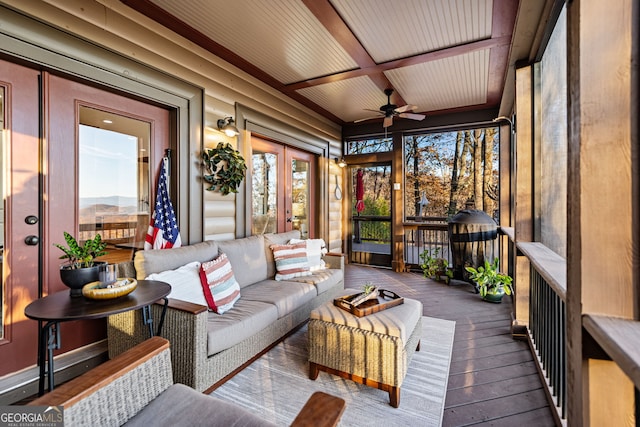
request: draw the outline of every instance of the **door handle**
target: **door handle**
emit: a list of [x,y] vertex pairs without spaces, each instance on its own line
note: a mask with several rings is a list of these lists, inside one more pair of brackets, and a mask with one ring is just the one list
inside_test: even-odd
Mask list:
[[38,245],[39,241],[39,237],[34,235],[30,235],[25,238],[25,244],[33,246]]

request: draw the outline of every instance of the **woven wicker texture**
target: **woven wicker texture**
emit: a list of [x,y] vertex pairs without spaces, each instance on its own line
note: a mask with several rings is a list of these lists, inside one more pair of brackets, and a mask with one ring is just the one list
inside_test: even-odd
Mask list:
[[95,392],[64,411],[65,425],[72,426],[121,426],[140,411],[153,399],[172,385],[170,350],[166,349],[156,356],[143,363],[138,369],[133,369],[112,382],[100,388]]
[[[170,341],[174,380],[177,383],[185,384],[199,391],[204,391],[272,344],[276,342],[294,328],[308,319],[310,311],[340,295],[343,291],[343,286],[339,285],[318,296],[270,325],[266,325],[263,330],[232,347],[211,356],[207,357],[207,320],[209,316],[219,316],[215,313],[203,312],[196,315],[171,308],[167,310],[162,336]],[[148,338],[148,328],[142,324],[142,316],[139,310],[134,312],[127,312],[108,317],[108,328],[109,357],[112,358]],[[161,314],[162,306],[155,304],[152,308],[154,320],[157,322]]]
[[[311,319],[308,326],[309,330],[309,361],[320,365],[393,386],[400,386],[406,374],[410,360],[414,352],[422,332],[422,319],[420,315],[414,325],[406,325],[411,334],[406,343],[398,336],[391,336],[384,333],[384,325],[378,325],[374,332],[316,319]],[[417,309],[416,305],[409,309]]]

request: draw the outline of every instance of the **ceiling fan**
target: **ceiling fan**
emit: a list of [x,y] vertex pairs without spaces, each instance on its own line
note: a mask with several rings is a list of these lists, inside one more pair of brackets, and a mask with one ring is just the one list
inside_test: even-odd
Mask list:
[[[378,110],[364,109],[368,111],[373,111],[384,116],[383,127],[386,128],[392,125],[394,116],[416,120],[423,120],[426,116],[422,114],[413,113],[412,111],[417,107],[413,105],[406,105],[399,107],[396,105],[391,103],[391,96],[394,90],[388,87],[384,92],[388,99],[387,104],[382,106]],[[375,116],[353,121],[356,123],[368,120],[380,116]]]

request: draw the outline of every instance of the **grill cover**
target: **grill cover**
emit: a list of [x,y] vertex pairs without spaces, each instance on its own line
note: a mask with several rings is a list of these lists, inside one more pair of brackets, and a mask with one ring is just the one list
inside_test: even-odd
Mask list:
[[471,266],[476,268],[484,264],[485,259],[491,262],[497,252],[497,225],[493,219],[483,211],[472,209],[466,209],[460,211],[450,219],[448,223],[449,235],[453,260],[453,271],[455,279],[469,281],[469,274],[464,267]]

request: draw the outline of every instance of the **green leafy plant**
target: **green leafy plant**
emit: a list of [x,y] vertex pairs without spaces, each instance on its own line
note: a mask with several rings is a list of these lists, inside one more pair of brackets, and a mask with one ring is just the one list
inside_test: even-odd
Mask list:
[[208,174],[204,174],[203,178],[207,183],[212,184],[206,189],[210,191],[219,190],[224,195],[231,193],[238,193],[238,189],[241,183],[244,178],[247,167],[244,159],[241,155],[239,151],[235,150],[231,144],[219,142],[216,148],[205,150],[202,155],[204,166]]
[[426,249],[418,255],[422,262],[420,266],[423,272],[424,277],[432,278],[436,280],[439,280],[441,276],[445,275],[447,281],[453,278],[453,272],[448,268],[449,264],[447,259],[438,256],[440,252],[440,247],[432,249]]
[[90,267],[94,266],[94,259],[108,253],[104,250],[108,244],[101,240],[101,235],[97,234],[93,239],[89,239],[84,242],[84,244],[80,244],[72,235],[67,232],[64,232],[64,236],[67,246],[64,246],[60,244],[53,244],[65,253],[58,258],[61,259],[68,259],[69,268],[76,269]]
[[485,260],[484,265],[477,268],[478,269],[469,266],[465,267],[466,271],[470,273],[470,279],[474,281],[477,284],[480,295],[484,298],[488,293],[495,293],[504,290],[505,295],[511,295],[512,291],[511,285],[512,279],[509,275],[503,274],[498,271],[499,259],[495,258],[492,264]]
[[375,286],[370,282],[368,282],[363,285],[363,292],[366,294],[368,294],[374,291],[375,290]]

